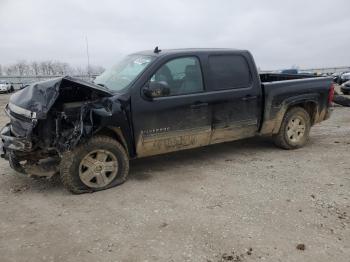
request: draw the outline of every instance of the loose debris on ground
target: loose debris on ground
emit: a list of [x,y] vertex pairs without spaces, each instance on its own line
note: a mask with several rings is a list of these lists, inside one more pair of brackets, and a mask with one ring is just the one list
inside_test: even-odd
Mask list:
[[299,244],[295,247],[299,250],[304,251],[306,248],[305,244]]
[[27,185],[14,185],[11,189],[10,187],[10,192],[13,193],[22,193],[28,190],[29,188],[29,186]]
[[244,261],[245,256],[251,256],[253,252],[253,248],[248,248],[245,252],[241,252],[241,253],[234,251],[229,252],[231,253],[224,253],[222,254],[220,260],[217,262],[225,262],[227,261],[240,262]]

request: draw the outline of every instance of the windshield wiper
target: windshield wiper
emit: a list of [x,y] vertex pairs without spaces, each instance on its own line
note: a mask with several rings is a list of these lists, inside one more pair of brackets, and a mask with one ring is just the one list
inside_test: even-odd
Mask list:
[[101,86],[107,89],[109,88],[105,85],[101,83],[96,84],[100,86]]

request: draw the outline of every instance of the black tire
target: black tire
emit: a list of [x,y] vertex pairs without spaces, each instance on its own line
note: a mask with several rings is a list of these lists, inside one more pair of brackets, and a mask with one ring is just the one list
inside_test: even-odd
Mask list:
[[[288,150],[292,149],[296,149],[302,147],[308,142],[311,125],[311,121],[309,113],[304,109],[300,107],[294,107],[289,109],[284,116],[279,132],[274,137],[274,141],[277,146]],[[289,137],[288,133],[289,129],[288,125],[291,121],[295,121],[292,119],[299,119],[299,121],[303,122],[304,127],[304,131],[302,135],[300,135],[296,141]]]
[[333,99],[333,102],[340,105],[348,107],[350,107],[350,98],[340,95],[335,95]]
[[9,152],[9,161],[10,167],[16,171],[17,172],[21,174],[26,174],[24,169],[21,165],[15,154],[13,152]]
[[[112,138],[104,136],[95,136],[85,143],[80,145],[71,151],[68,151],[63,154],[60,165],[60,176],[63,184],[71,193],[78,194],[103,190],[119,185],[125,182],[129,171],[129,159],[125,149],[119,142]],[[84,158],[92,152],[98,150],[105,150],[114,155],[118,163],[117,173],[116,177],[105,186],[98,188],[89,187],[80,179],[80,165]]]

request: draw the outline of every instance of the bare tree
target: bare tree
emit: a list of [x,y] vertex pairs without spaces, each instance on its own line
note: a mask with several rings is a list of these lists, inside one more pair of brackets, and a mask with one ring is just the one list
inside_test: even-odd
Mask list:
[[35,76],[39,75],[40,71],[40,68],[39,63],[34,61],[34,62],[31,63],[31,67],[32,71]]
[[42,61],[41,63],[40,61],[41,74],[44,75],[50,75],[50,61]]
[[26,61],[22,60],[23,61],[19,61],[15,66],[16,70],[20,76],[27,75],[28,71],[28,65]]
[[48,60],[44,61],[33,61],[28,64],[25,60],[21,60],[14,64],[3,66],[0,65],[0,75],[25,76],[33,76],[44,75],[42,76],[59,75],[63,76],[66,75],[87,75],[89,71],[89,73],[93,75],[100,74],[106,69],[100,66],[90,65],[89,70],[86,68],[78,66],[77,67],[73,67],[67,63],[64,62]]

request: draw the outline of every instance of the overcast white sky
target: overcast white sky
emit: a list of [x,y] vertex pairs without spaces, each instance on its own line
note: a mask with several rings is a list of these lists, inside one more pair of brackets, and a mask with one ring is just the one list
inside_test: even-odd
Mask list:
[[316,1],[306,0],[279,1],[239,0],[191,0],[154,1],[110,0],[86,1],[80,0],[0,0],[0,64],[7,64],[22,60],[30,61],[51,59],[82,66],[86,65],[85,35],[88,35],[91,64],[100,65],[107,67],[113,64],[125,54],[139,50],[152,49],[158,44],[161,48],[208,47],[223,47],[245,49],[251,50],[260,69],[280,69],[296,65],[303,67],[350,66],[350,0],[320,0]]

